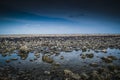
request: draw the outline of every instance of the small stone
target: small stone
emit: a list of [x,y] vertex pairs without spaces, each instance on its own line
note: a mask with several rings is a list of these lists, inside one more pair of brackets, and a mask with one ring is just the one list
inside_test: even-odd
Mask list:
[[44,74],[49,75],[50,75],[50,71],[44,71]]
[[82,52],[86,52],[87,51],[87,47],[85,45],[82,49]]
[[33,59],[30,59],[31,62],[33,62]]
[[94,56],[94,54],[92,53],[90,54],[86,54],[87,58],[93,58]]
[[18,58],[13,58],[10,60],[18,60]]
[[64,74],[67,75],[76,80],[80,80],[81,78],[79,74],[76,74],[71,71],[67,69],[65,71],[64,69]]
[[94,67],[98,67],[98,64],[96,63],[91,63],[90,66]]
[[85,54],[81,54],[81,58],[84,59],[86,58],[86,55]]
[[46,55],[44,56],[42,56],[42,60],[48,63],[53,63],[53,59]]
[[73,72],[67,69],[64,70],[65,75],[71,75],[72,73]]
[[60,63],[58,62],[53,63],[54,66],[60,66]]
[[38,59],[40,55],[39,53],[35,53],[34,56],[36,56]]
[[108,52],[106,51],[108,50],[104,49],[102,50],[101,51],[101,52],[106,53]]
[[8,63],[12,60],[6,60],[7,64]]
[[89,77],[86,73],[82,73],[81,76],[81,78],[85,80],[89,78]]
[[118,59],[114,56],[108,56],[108,58],[111,58],[112,60],[116,60]]
[[80,80],[81,78],[79,74],[77,74],[73,73],[71,76],[72,78],[76,80]]
[[64,59],[64,56],[61,56],[60,59]]
[[29,51],[28,47],[25,45],[23,46],[21,46],[20,49],[20,53],[28,53]]
[[114,71],[116,69],[115,65],[111,64],[109,64],[108,67],[109,70]]
[[113,60],[111,58],[105,57],[100,58],[107,63],[111,63]]

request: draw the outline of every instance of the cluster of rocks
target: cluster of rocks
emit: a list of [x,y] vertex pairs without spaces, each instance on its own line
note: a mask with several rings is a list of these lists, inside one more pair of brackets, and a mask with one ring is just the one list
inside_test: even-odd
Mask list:
[[21,70],[13,68],[15,67],[9,66],[3,66],[5,67],[0,67],[0,80],[31,80],[32,78],[32,77],[29,71]]
[[118,67],[116,67],[112,64],[107,67],[109,68],[98,68],[97,70],[93,70],[89,72],[83,72],[79,74],[74,73],[70,70],[66,70],[68,69],[64,70],[65,80],[119,80],[120,78],[120,71],[119,73],[120,68]]
[[[108,65],[106,66],[102,66],[102,67],[97,63],[99,62],[93,62],[89,64],[88,65],[95,69],[91,70],[87,72],[81,72],[81,71],[78,73],[69,69],[63,69],[63,67],[60,71],[59,69],[61,66],[62,65],[58,62],[55,62],[51,55],[56,55],[56,56],[60,54],[60,52],[71,52],[74,50],[79,51],[77,50],[81,50],[83,52],[80,54],[80,58],[84,59],[83,60],[87,58],[91,59],[95,57],[96,57],[93,52],[92,54],[89,50],[91,49],[95,51],[96,52],[100,52],[107,53],[107,50],[106,50],[108,47],[113,48],[119,48],[120,50],[120,35],[114,36],[109,36],[111,35],[107,36],[62,36],[56,37],[58,36],[46,37],[39,36],[35,37],[11,37],[0,37],[0,53],[2,56],[6,56],[9,55],[16,50],[18,51],[18,57],[19,55],[21,59],[24,60],[28,57],[28,53],[30,52],[34,53],[35,58],[30,59],[31,63],[32,62],[36,60],[41,56],[42,61],[51,65],[53,69],[49,70],[44,70],[40,69],[43,71],[35,70],[30,70],[28,71],[24,70],[16,69],[10,66],[0,66],[0,80],[119,80],[120,78],[120,67],[119,65],[117,66],[111,63],[119,58],[110,55],[106,57],[101,57],[101,60],[107,64],[108,62]],[[18,58],[16,57],[5,60],[7,61],[5,62],[8,63],[12,61],[18,60]],[[64,55],[60,56],[59,58],[62,60],[64,60]]]
[[87,49],[91,49],[96,50],[100,49],[104,52],[106,51],[101,49],[105,49],[109,47],[112,48],[120,48],[120,38],[119,34],[118,36],[70,36],[64,37],[64,36],[59,37],[55,36],[51,37],[39,37],[41,36],[36,37],[32,36],[34,37],[19,37],[21,38],[12,37],[6,38],[8,37],[0,37],[0,53],[1,53],[5,54],[3,53],[11,52],[15,50],[19,50],[20,53],[27,53],[34,50],[37,50],[37,52],[52,53],[50,54],[54,53],[57,54],[61,51],[69,52],[75,50],[80,50],[80,48],[83,52],[87,50]]
[[109,63],[113,62],[113,60],[117,60],[118,59],[114,56],[106,56],[108,57],[103,57],[101,58],[104,62]]
[[[92,70],[89,72],[83,72],[79,73],[73,72],[74,71],[67,69],[62,70],[64,71],[58,71],[60,72],[53,70],[49,71],[45,70],[47,71],[31,71],[16,69],[10,66],[4,66],[4,68],[2,67],[0,67],[0,80],[119,80],[120,78],[120,67],[117,67],[112,64],[109,64],[107,68],[103,67],[105,68],[99,68],[96,70]],[[41,74],[42,73],[44,74]]]

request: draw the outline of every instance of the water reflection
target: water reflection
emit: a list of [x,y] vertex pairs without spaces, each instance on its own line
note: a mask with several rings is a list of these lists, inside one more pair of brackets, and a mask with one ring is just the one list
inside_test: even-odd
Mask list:
[[[41,53],[25,53],[27,54],[23,53],[18,53],[17,51],[11,54],[8,54],[5,56],[1,54],[0,55],[0,65],[2,66],[6,65],[10,65],[14,67],[25,68],[26,65],[28,67],[26,68],[37,67],[38,67],[42,65],[43,66],[51,67],[51,65],[57,62],[61,66],[61,70],[63,67],[63,69],[67,67],[68,68],[75,69],[73,70],[78,69],[84,67],[89,66],[89,64],[94,62],[98,64],[99,66],[104,65],[108,65],[102,61],[101,57],[114,56],[118,59],[116,60],[115,61],[114,59],[113,64],[118,65],[120,65],[119,60],[120,62],[120,50],[118,49],[112,49],[108,48],[107,51],[107,53],[100,52],[96,52],[92,50],[89,50],[85,52],[80,51],[82,50],[77,51],[67,52],[62,52],[58,55],[57,56],[54,54],[51,55],[50,53],[45,54]],[[94,56],[93,55],[90,59],[90,57],[81,58],[81,54],[87,55],[89,54],[93,54]]]

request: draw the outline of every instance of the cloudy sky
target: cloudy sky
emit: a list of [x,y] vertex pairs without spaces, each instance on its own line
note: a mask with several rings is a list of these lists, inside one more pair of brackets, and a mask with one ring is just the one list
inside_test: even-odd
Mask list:
[[1,0],[0,3],[0,34],[68,34],[87,33],[120,33],[120,6],[118,0]]

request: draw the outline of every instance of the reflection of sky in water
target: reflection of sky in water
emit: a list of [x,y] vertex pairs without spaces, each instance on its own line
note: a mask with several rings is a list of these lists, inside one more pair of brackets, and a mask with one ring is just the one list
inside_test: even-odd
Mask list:
[[[102,66],[103,65],[107,65],[106,63],[102,62],[101,57],[112,55],[112,56],[116,56],[118,59],[119,60],[114,60],[113,63],[113,64],[120,65],[119,61],[120,61],[119,58],[120,60],[120,50],[118,49],[109,49],[108,47],[107,52],[108,53],[97,52],[99,53],[97,53],[92,50],[86,52],[78,51],[66,52],[62,52],[58,55],[57,56],[55,55],[51,55],[51,58],[55,59],[54,60],[54,62],[56,62],[60,63],[61,67],[60,69],[66,68],[70,68],[72,69],[76,68],[77,69],[81,68],[85,66],[89,66],[89,64],[93,62],[97,62],[98,64]],[[8,64],[17,68],[17,67],[22,68],[27,68],[25,69],[41,67],[41,69],[47,69],[45,68],[49,69],[51,65],[52,64],[47,63],[42,61],[42,53],[41,53],[39,58],[37,58],[38,59],[34,61],[35,58],[37,57],[33,55],[35,54],[33,53],[29,53],[26,59],[25,60],[21,60],[20,56],[17,55],[17,53],[13,53],[13,54],[8,55],[4,57],[0,54],[0,65],[8,65]],[[94,57],[92,58],[90,58],[82,59],[80,55],[81,53],[85,54],[94,53]],[[5,60],[11,59],[13,58],[18,58],[18,60],[13,60],[9,63],[6,63]],[[61,56],[64,56],[64,59],[60,59]],[[33,60],[33,61],[29,61],[32,60]],[[19,63],[20,62],[22,63]]]

